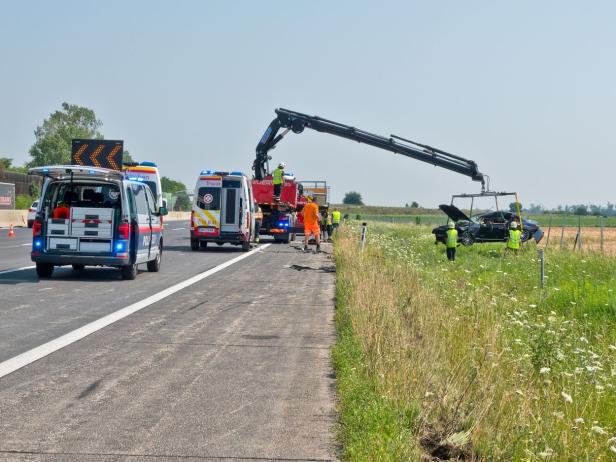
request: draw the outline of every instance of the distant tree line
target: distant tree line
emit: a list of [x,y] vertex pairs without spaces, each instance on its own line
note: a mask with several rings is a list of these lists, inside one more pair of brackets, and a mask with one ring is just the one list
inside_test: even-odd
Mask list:
[[[522,210],[529,213],[538,214],[570,214],[583,216],[587,215],[596,216],[616,216],[616,204],[609,202],[605,205],[589,204],[570,204],[559,205],[554,208],[547,208],[540,204],[531,203],[528,207],[523,207]],[[510,210],[514,211],[515,203],[510,203]]]

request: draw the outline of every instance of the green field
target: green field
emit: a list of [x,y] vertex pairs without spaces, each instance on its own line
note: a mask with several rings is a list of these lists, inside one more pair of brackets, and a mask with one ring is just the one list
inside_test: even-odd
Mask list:
[[616,259],[554,250],[546,251],[546,287],[542,290],[539,283],[539,264],[532,246],[518,256],[504,255],[502,244],[460,247],[456,263],[446,262],[443,246],[434,244],[428,227],[375,224],[369,228],[369,241],[363,256],[359,251],[357,222],[343,227],[335,242],[337,273],[337,324],[339,339],[333,354],[339,387],[341,419],[340,436],[347,460],[430,460],[434,457],[468,460],[503,461],[608,461],[616,458]]

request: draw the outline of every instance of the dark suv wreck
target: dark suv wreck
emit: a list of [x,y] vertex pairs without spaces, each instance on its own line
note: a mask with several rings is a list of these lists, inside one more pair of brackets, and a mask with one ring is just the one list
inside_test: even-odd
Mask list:
[[[489,212],[474,216],[470,218],[458,208],[452,205],[440,205],[439,208],[456,224],[456,228],[458,232],[458,241],[467,247],[474,243],[491,242],[505,242],[508,236],[510,224],[514,221],[520,224],[520,221],[517,214],[506,211]],[[522,243],[532,238],[538,243],[542,238],[544,233],[535,221],[523,219],[521,228],[522,234]],[[443,225],[433,229],[432,232],[435,236],[437,242],[445,242],[446,236],[447,226]]]

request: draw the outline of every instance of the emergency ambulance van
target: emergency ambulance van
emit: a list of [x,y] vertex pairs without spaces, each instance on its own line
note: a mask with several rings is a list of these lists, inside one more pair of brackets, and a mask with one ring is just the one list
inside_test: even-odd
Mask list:
[[104,168],[76,165],[30,168],[29,174],[40,176],[44,178],[41,196],[33,224],[32,261],[36,263],[37,274],[42,278],[51,277],[55,266],[71,265],[75,271],[83,270],[85,266],[108,266],[120,268],[123,279],[135,279],[138,273],[137,265],[146,264],[149,272],[159,272],[163,248],[162,216],[167,214],[166,207],[159,207],[150,188],[144,182],[128,180],[122,171]]
[[207,247],[208,243],[241,245],[243,251],[249,251],[254,231],[254,221],[253,196],[250,182],[246,175],[241,172],[225,172],[205,170],[199,174],[195,189],[191,215],[191,223],[190,234],[192,251]]
[[123,170],[125,175],[129,180],[142,182],[148,185],[154,196],[158,207],[163,207],[164,203],[163,198],[160,173],[155,162],[132,162],[130,163],[123,163]]

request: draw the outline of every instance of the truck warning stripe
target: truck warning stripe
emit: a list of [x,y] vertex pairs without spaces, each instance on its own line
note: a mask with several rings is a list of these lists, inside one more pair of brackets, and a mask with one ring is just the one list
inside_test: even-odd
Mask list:
[[195,213],[194,215],[197,226],[214,226],[219,227],[218,210],[213,215],[212,211],[199,209],[193,209]]

